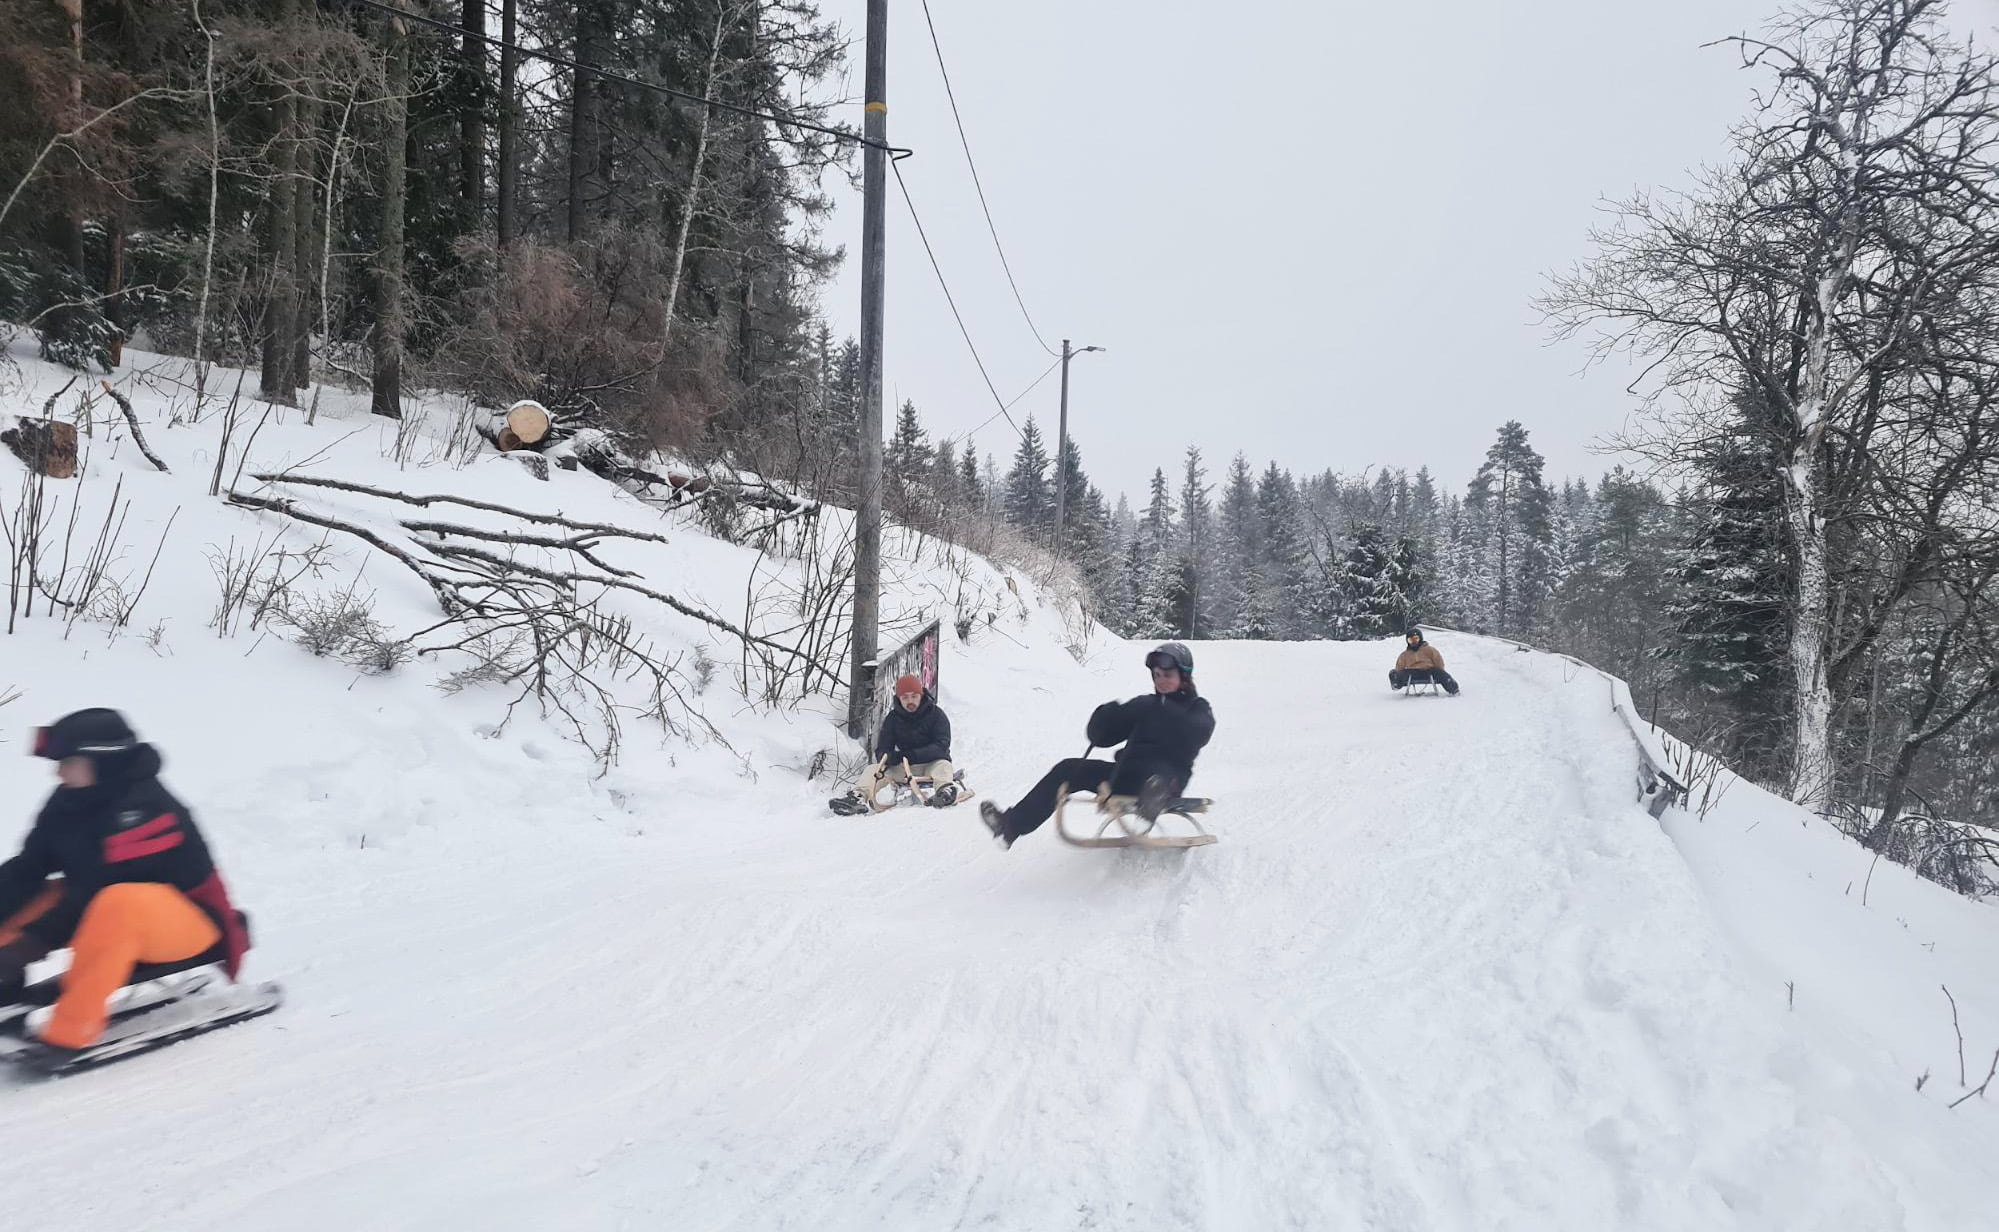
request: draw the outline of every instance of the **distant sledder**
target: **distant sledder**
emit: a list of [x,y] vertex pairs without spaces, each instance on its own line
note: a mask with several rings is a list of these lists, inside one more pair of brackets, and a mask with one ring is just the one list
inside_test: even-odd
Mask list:
[[956,771],[950,761],[951,728],[948,717],[915,675],[904,675],[895,682],[896,701],[883,717],[873,748],[874,760],[855,787],[828,802],[833,812],[842,815],[858,815],[893,807],[879,801],[883,786],[890,786],[929,807],[946,808],[969,794],[962,782],[962,772]]
[[[1146,655],[1154,692],[1126,701],[1105,703],[1092,714],[1085,729],[1092,748],[1125,745],[1114,761],[1074,758],[1059,761],[1013,808],[1003,811],[989,801],[981,804],[981,816],[996,842],[1005,849],[1055,815],[1058,833],[1065,842],[1084,847],[1192,847],[1216,841],[1194,818],[1212,802],[1182,797],[1198,753],[1211,739],[1216,721],[1208,702],[1196,693],[1191,652],[1181,643],[1165,643]],[[1071,832],[1063,818],[1063,807],[1073,792],[1095,793],[1100,821],[1094,836]],[[1175,816],[1193,828],[1192,834],[1169,834],[1158,824],[1163,816]]]
[[1460,686],[1446,670],[1442,656],[1434,646],[1426,641],[1420,628],[1410,627],[1405,635],[1406,646],[1388,675],[1391,688],[1398,691],[1408,688],[1413,696],[1420,686],[1441,687],[1448,695],[1457,696]]
[[[39,813],[18,855],[0,864],[0,1058],[51,1075],[138,1053],[276,1009],[282,993],[275,985],[247,986],[233,982],[249,943],[246,918],[235,909],[190,813],[157,779],[163,761],[152,745],[140,742],[117,711],[89,708],[36,731],[33,754],[56,762],[60,785]],[[26,966],[64,947],[72,953],[62,977],[27,984]]]

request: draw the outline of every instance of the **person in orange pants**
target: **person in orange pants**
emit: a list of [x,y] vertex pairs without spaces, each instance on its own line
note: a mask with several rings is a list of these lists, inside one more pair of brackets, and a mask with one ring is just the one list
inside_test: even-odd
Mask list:
[[60,785],[38,815],[19,854],[0,867],[0,1004],[19,999],[27,965],[66,945],[73,953],[59,999],[38,1043],[47,1048],[79,1051],[98,1041],[106,1025],[106,1003],[141,963],[173,963],[213,953],[234,978],[248,945],[247,935],[190,812],[157,780],[163,761],[154,746],[140,742],[116,710],[82,710],[36,731],[34,754],[55,761]]

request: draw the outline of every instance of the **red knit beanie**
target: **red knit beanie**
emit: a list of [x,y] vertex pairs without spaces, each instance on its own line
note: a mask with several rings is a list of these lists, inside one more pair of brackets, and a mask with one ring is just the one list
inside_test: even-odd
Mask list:
[[894,686],[895,692],[898,696],[909,693],[922,693],[925,689],[920,679],[915,674],[905,674],[897,679]]

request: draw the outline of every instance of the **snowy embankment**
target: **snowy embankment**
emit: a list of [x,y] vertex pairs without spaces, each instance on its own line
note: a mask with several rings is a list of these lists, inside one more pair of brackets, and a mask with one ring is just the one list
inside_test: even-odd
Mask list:
[[[1865,859],[1785,805],[1738,786],[1704,822],[1670,813],[1663,830],[1632,800],[1632,748],[1597,679],[1560,661],[1461,636],[1438,639],[1466,690],[1457,700],[1389,696],[1381,645],[1202,644],[1198,675],[1221,720],[1195,787],[1217,797],[1218,846],[1185,853],[1076,852],[1042,831],[998,853],[967,808],[834,820],[802,770],[828,741],[824,707],[769,714],[730,694],[730,655],[711,629],[629,607],[667,650],[712,646],[716,675],[695,701],[731,745],[690,746],[633,723],[610,771],[527,709],[495,736],[508,693],[491,687],[443,697],[429,660],[366,677],[270,636],[216,637],[205,550],[276,526],[202,496],[211,427],[148,427],[172,477],[99,447],[89,484],[124,476],[136,565],[176,505],[182,510],[128,635],[35,619],[10,638],[1,680],[24,695],[1,712],[19,727],[84,704],[118,704],[168,752],[167,780],[195,806],[259,931],[251,971],[289,987],[281,1014],[75,1080],[0,1089],[0,1192],[62,1226],[133,1229],[750,1228],[1960,1229],[1983,1226],[1999,1167],[1999,1097],[1963,1103],[1944,983],[1957,995],[1971,1085],[1999,1043],[1999,955],[1992,912],[1882,865],[1861,903]],[[1059,611],[979,565],[967,584],[996,622],[944,642],[943,691],[972,786],[1006,803],[1054,758],[1079,753],[1088,706],[1142,687],[1138,649],[1110,641],[1074,662]],[[536,483],[503,459],[403,469],[380,455],[381,426],[346,402],[313,427],[267,425],[251,470],[314,457],[314,471],[417,491],[451,491],[663,531],[672,542],[605,549],[656,586],[738,617],[757,561],[581,474]],[[368,562],[378,618],[404,632],[436,618],[421,583]],[[942,564],[897,567],[896,608],[934,606]],[[5,807],[25,823],[46,769],[24,760],[5,782]],[[339,588],[371,552],[341,546]]]

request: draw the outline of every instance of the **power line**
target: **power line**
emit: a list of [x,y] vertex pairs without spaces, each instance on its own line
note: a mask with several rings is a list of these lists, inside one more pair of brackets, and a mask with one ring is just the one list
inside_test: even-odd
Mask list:
[[[1036,388],[1059,367],[1061,361],[1058,356],[1039,376],[1012,399],[1005,404],[1004,410],[1008,410],[1023,399]],[[978,426],[963,434],[962,439],[968,442],[979,432],[1000,418],[1001,412],[996,412]]]
[[1018,435],[1022,431],[1010,416],[1010,404],[1002,399],[971,336],[925,231],[897,162],[891,160],[890,165],[931,266],[956,322],[987,388],[998,409],[998,416],[1004,417]]
[[350,3],[373,9],[401,20],[435,28],[457,37],[473,39],[487,45],[512,50],[524,56],[614,82],[744,116],[827,135],[863,148],[879,148],[897,160],[913,155],[913,150],[883,143],[878,146],[852,131],[825,126],[784,114],[761,111],[616,73],[516,42],[510,43],[499,37],[469,30],[457,24],[425,16],[379,0],[346,0]]
[[1017,305],[1038,344],[1050,355],[1059,355],[1040,334],[1027,309],[997,232],[969,144],[927,0],[923,0],[922,6],[933,48],[954,120],[988,228]]

